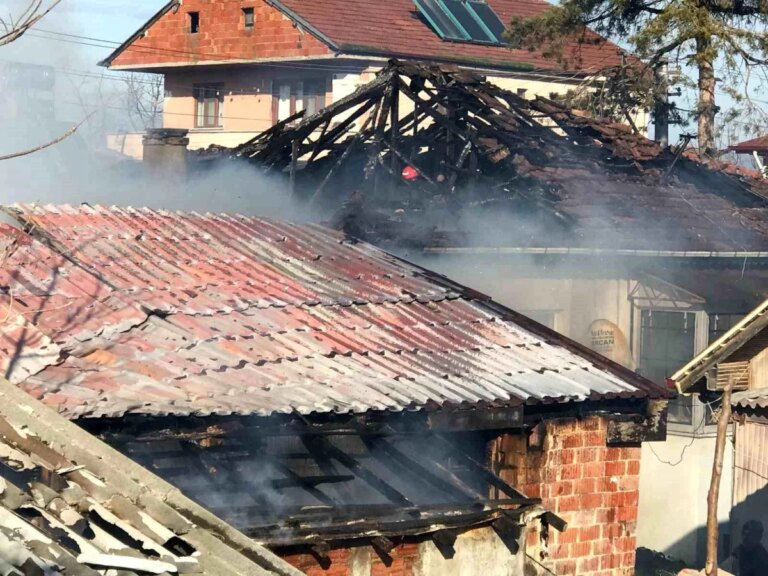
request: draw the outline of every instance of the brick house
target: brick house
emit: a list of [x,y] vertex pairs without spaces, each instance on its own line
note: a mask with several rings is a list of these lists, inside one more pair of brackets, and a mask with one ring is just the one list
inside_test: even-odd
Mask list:
[[[572,41],[566,48],[562,63],[544,58],[541,53],[507,49],[498,31],[515,16],[533,15],[547,8],[544,0],[495,0],[469,2],[468,7],[458,2],[395,0],[383,3],[370,0],[307,2],[296,0],[191,0],[183,2],[170,0],[151,19],[101,63],[112,70],[157,72],[165,76],[164,127],[190,129],[190,148],[205,147],[212,143],[235,146],[300,110],[312,112],[351,93],[358,86],[370,80],[389,58],[414,59],[456,64],[486,74],[499,85],[527,96],[562,94],[584,78],[604,68],[622,64],[621,49],[587,31],[585,42]],[[646,125],[644,115],[636,124]]]
[[308,574],[522,574],[522,570],[552,570],[559,575],[633,574],[641,443],[666,435],[666,390],[478,293],[372,247],[321,228],[239,216],[176,214],[148,210],[21,206],[9,211],[23,230],[3,226],[2,304],[12,320],[0,326],[0,365],[14,383],[181,489],[186,495]]

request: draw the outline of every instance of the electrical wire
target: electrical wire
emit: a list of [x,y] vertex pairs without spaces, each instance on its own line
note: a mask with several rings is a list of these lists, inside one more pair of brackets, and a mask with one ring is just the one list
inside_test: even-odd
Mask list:
[[[24,35],[52,41],[57,41],[114,50],[117,47],[121,46],[123,42],[55,31],[41,28],[36,28]],[[244,55],[231,53],[210,54],[165,48],[145,46],[138,46],[133,43],[128,50],[158,55],[164,53],[190,56],[198,60],[212,59],[218,62],[226,59],[239,60],[253,60],[253,54]],[[263,66],[292,69],[303,69],[310,70],[325,69],[331,71],[339,71],[360,72],[361,67],[340,67],[330,64],[312,64],[285,62],[257,62],[258,66]],[[575,71],[569,74],[554,74],[551,68],[538,67],[520,71],[520,73],[539,76],[564,81],[580,78],[585,75],[585,71]],[[598,69],[609,59],[616,55],[608,52],[593,68]]]

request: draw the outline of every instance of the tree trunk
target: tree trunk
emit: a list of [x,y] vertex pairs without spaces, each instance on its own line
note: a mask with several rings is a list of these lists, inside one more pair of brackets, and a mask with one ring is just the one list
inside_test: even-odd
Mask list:
[[699,74],[698,83],[699,96],[698,101],[698,141],[700,153],[715,157],[717,153],[715,138],[715,116],[716,112],[715,99],[715,91],[716,81],[714,67],[714,54],[710,37],[701,37],[696,40],[698,69]]
[[718,420],[715,453],[710,486],[707,499],[706,555],[705,576],[717,576],[718,572],[717,558],[718,554],[718,503],[725,447],[727,439],[727,431],[731,416],[731,394],[733,382],[729,380],[725,387],[722,397],[721,413]]

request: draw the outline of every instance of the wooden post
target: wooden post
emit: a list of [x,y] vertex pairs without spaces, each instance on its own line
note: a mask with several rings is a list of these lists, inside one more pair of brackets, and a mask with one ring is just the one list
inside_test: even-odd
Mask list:
[[[400,92],[398,88],[399,82],[399,76],[395,75],[392,80],[391,108],[390,112],[391,114],[390,141],[393,146],[397,146],[399,139],[399,104]],[[390,194],[393,194],[398,181],[396,176],[399,171],[398,158],[392,149],[390,153],[391,169],[393,176],[390,180]]]
[[293,140],[292,144],[291,159],[290,171],[289,180],[290,192],[291,196],[295,196],[296,192],[295,182],[296,178],[296,172],[298,160],[298,154],[300,142],[298,138]]
[[731,394],[733,386],[733,380],[729,379],[723,391],[721,411],[717,425],[716,445],[710,486],[707,499],[706,553],[705,572],[707,576],[717,576],[718,572],[717,558],[718,554],[718,503],[725,447],[727,439],[727,431],[731,416]]

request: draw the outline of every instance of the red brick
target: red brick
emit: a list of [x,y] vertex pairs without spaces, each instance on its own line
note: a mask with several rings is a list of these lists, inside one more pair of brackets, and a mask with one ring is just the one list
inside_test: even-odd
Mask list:
[[596,489],[597,481],[592,478],[586,478],[575,481],[573,486],[574,492],[578,494],[583,494],[599,492]]
[[576,462],[581,464],[585,463],[594,462],[598,460],[598,448],[583,448],[575,451],[576,453]]
[[611,554],[601,557],[600,566],[601,569],[612,569],[620,567],[623,559],[621,554]]
[[584,435],[579,433],[567,436],[563,440],[563,448],[580,448],[584,446]]
[[612,462],[605,462],[605,475],[610,477],[611,476],[623,476],[626,472],[626,464],[622,461],[616,461]]
[[610,540],[606,538],[600,538],[592,543],[592,554],[596,556],[601,556],[606,554],[610,554],[613,550],[613,547]]
[[605,438],[603,434],[599,432],[585,432],[584,435],[584,446],[591,447],[600,447],[605,445]]
[[580,542],[571,545],[571,558],[578,558],[590,556],[592,548],[591,542]]
[[549,552],[551,558],[556,560],[559,559],[567,559],[571,557],[570,544],[566,543],[557,543],[559,544],[550,547]]
[[583,527],[579,529],[579,542],[591,542],[600,539],[601,533],[601,527],[598,525],[587,527]]
[[593,462],[582,465],[582,478],[597,478],[601,477],[605,475],[605,468],[608,463],[600,462]]
[[632,460],[627,462],[627,473],[633,475],[640,475],[640,460]]
[[556,503],[557,511],[560,512],[569,512],[579,510],[581,509],[581,501],[580,497],[576,496],[568,496],[557,499]]
[[572,495],[574,492],[574,484],[569,481],[560,482],[554,483],[548,486],[548,494],[550,498],[564,496]]
[[623,507],[619,509],[617,519],[620,521],[636,521],[638,516],[638,511],[636,505],[631,507]]
[[634,551],[636,547],[636,542],[634,537],[625,536],[625,537],[618,538],[612,543],[616,551],[623,552],[627,552]]
[[639,488],[639,476],[624,476],[619,479],[618,489],[624,492],[633,491],[637,491]]
[[568,528],[565,532],[559,533],[555,533],[555,537],[557,544],[570,544],[578,542],[578,537],[579,533],[577,528]]
[[595,557],[591,557],[589,558],[580,558],[577,562],[578,575],[583,575],[600,569],[600,559]]
[[593,493],[589,494],[584,494],[580,495],[580,505],[581,509],[596,509],[601,507],[603,503],[603,495],[599,493]]
[[559,560],[555,562],[555,572],[558,576],[562,576],[577,575],[577,565],[575,560]]
[[563,466],[561,469],[561,476],[562,480],[574,480],[582,477],[583,471],[583,466],[576,464],[570,464],[572,465]]

